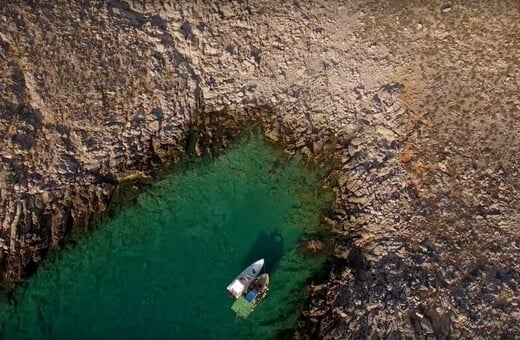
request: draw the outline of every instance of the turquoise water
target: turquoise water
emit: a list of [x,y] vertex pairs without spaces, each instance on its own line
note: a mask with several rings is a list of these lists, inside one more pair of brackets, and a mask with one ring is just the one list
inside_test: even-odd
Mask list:
[[[302,259],[297,250],[297,242],[303,234],[317,231],[320,214],[332,197],[318,188],[318,177],[304,168],[301,160],[296,157],[289,162],[277,151],[267,146],[261,137],[255,136],[239,142],[224,155],[214,160],[200,160],[170,174],[145,189],[130,206],[126,207],[71,248],[53,254],[47,258],[24,288],[17,290],[15,302],[3,303],[0,318],[3,338],[107,338],[130,339],[138,338],[271,339],[281,331],[294,327],[303,298],[305,281],[320,267],[320,259]],[[247,320],[237,319],[230,309],[232,302],[224,288],[243,268],[259,258],[265,258],[267,271],[271,274],[270,294]]]

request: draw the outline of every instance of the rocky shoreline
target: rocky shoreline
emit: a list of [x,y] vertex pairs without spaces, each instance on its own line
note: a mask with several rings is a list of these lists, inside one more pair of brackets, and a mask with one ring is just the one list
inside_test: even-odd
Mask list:
[[0,10],[0,158],[0,240],[3,275],[7,282],[20,282],[31,272],[50,248],[62,246],[74,231],[88,232],[120,182],[145,179],[159,169],[178,163],[187,154],[216,154],[240,133],[241,126],[257,122],[270,140],[283,147],[289,156],[299,152],[315,165],[334,164],[326,184],[335,189],[337,199],[326,222],[336,236],[335,265],[327,282],[317,282],[309,287],[309,301],[294,336],[298,338],[479,338],[519,336],[520,300],[519,161],[513,156],[520,153],[520,39],[520,7],[516,1],[456,3],[439,1],[406,3],[361,1],[299,2],[276,4],[270,1],[197,3],[122,1],[111,0],[94,4],[8,1]]

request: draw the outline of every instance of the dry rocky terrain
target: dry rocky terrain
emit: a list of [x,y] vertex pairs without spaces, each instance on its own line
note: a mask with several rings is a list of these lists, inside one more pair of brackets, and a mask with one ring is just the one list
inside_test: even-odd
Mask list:
[[334,264],[327,282],[315,282],[308,288],[309,299],[294,336],[298,338],[515,338],[520,336],[520,127],[520,1],[218,1],[36,1],[3,0],[0,9],[0,240],[3,275],[8,282],[24,280],[51,247],[60,247],[74,231],[89,231],[99,213],[104,211],[118,183],[148,178],[154,171],[179,161],[187,153],[216,153],[236,136],[243,123],[260,122],[267,137],[282,146],[289,156],[300,151],[314,165],[334,164],[326,183],[335,189],[338,198],[325,221],[335,235]]

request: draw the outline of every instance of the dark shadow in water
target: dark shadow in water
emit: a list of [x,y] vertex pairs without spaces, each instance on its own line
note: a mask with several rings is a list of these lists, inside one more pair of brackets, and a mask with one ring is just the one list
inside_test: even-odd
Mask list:
[[243,269],[259,259],[264,258],[265,260],[265,266],[264,271],[270,273],[270,274],[274,272],[283,255],[284,249],[283,235],[278,231],[273,231],[269,233],[263,230],[257,237],[253,245],[244,259],[242,263]]

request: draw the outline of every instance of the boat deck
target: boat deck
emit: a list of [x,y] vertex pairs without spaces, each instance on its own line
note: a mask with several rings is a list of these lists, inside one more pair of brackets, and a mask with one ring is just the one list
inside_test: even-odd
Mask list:
[[240,297],[235,301],[231,307],[231,308],[236,314],[244,319],[248,317],[254,309],[252,304],[247,301],[244,297]]

